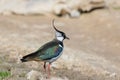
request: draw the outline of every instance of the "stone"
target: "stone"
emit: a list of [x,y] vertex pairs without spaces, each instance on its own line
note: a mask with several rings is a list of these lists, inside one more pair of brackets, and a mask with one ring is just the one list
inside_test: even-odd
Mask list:
[[57,15],[61,15],[70,14],[71,17],[79,17],[80,16],[80,12],[90,12],[92,10],[100,8],[104,8],[106,6],[104,0],[88,0],[90,1],[86,0],[76,0],[78,1],[70,0],[65,0],[67,1],[63,0],[65,1],[59,0],[59,2],[57,2],[53,8],[53,13],[55,13]]
[[80,16],[80,12],[78,10],[74,10],[72,11],[71,11],[70,15],[71,17],[75,17],[75,18]]
[[38,80],[41,74],[40,73],[40,72],[33,70],[31,70],[31,71],[27,73],[26,78],[27,76],[27,80]]
[[0,14],[7,15],[18,14],[22,15],[20,14],[27,15],[37,15],[35,14],[39,15],[37,14],[41,15],[41,14],[43,15],[52,14],[50,13],[61,16],[68,15],[72,17],[78,17],[80,16],[80,12],[82,11],[86,11],[88,12],[93,9],[96,8],[100,7],[104,7],[105,5],[105,4],[104,0],[75,0],[77,1],[73,0],[55,0],[57,1],[51,0],[12,0],[12,2],[9,0],[0,0]]

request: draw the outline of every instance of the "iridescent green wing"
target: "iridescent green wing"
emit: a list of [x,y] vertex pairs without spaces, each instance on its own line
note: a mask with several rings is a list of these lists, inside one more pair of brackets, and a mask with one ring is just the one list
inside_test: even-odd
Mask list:
[[47,43],[38,49],[37,51],[30,54],[24,57],[30,58],[28,59],[38,61],[44,60],[48,60],[52,58],[57,57],[61,52],[63,50],[62,47],[59,46],[59,42],[53,40],[53,41]]
[[53,45],[55,46],[50,47],[41,53],[43,53],[43,55],[40,55],[39,58],[43,60],[48,60],[58,56],[62,51],[64,49],[58,45]]

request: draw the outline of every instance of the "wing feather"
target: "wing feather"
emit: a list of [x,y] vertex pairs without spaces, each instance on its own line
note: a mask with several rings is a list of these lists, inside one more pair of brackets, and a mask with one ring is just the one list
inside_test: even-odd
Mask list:
[[58,56],[62,51],[63,50],[60,46],[59,48],[59,45],[56,45],[52,47],[47,49],[44,53],[44,55],[41,55],[40,58],[44,60],[48,60]]
[[25,56],[21,59],[23,62],[28,61],[33,61],[31,60],[37,61],[48,60],[52,58],[56,57],[61,53],[62,49],[59,45],[59,42],[55,40],[52,41],[47,43],[38,49],[37,51],[32,53]]

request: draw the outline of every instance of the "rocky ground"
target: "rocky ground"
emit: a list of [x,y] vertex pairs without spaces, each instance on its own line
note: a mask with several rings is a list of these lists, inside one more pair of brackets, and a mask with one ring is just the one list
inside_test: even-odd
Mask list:
[[54,37],[54,30],[52,27],[51,22],[54,17],[55,19],[55,23],[57,27],[58,28],[66,33],[70,38],[70,40],[65,40],[64,42],[65,46],[63,54],[60,59],[53,63],[51,73],[51,79],[49,80],[120,80],[120,25],[120,8],[113,8],[109,10],[107,9],[106,9],[94,11],[88,14],[88,13],[84,14],[79,18],[74,19],[64,18],[60,18],[53,16],[4,16],[0,16],[0,65],[0,71],[10,71],[11,73],[12,74],[8,77],[4,79],[7,80],[28,80],[26,79],[33,80],[46,80],[46,75],[43,69],[43,63],[33,62],[22,63],[20,62],[20,58],[25,55],[35,51],[36,50],[42,45],[47,42],[53,39]]

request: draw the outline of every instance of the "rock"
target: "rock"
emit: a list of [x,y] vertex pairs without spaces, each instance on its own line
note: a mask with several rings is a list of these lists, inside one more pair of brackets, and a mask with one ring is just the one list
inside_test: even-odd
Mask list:
[[70,16],[73,17],[79,17],[80,16],[80,12],[77,10],[73,10],[72,12],[71,10]]
[[28,72],[26,76],[27,76],[27,80],[38,80],[39,78],[40,76],[41,78],[40,74],[41,76],[40,72],[32,70],[29,72]]
[[110,77],[116,77],[116,73],[112,73],[111,75],[110,73]]
[[53,10],[51,10],[52,6],[53,0],[12,0],[12,2],[8,0],[0,0],[0,13],[4,15],[11,14],[11,13],[18,14],[28,15],[29,14],[45,14]]
[[106,2],[108,7],[118,9],[120,8],[120,0],[105,0],[105,2]]
[[34,14],[32,15],[38,14],[42,14],[44,15],[54,13],[56,15],[60,15],[60,16],[64,15],[68,15],[72,17],[78,17],[80,16],[80,12],[83,11],[89,11],[95,8],[102,7],[106,6],[105,5],[105,4],[104,0],[75,0],[77,1],[71,0],[55,0],[57,1],[51,0],[12,0],[12,2],[9,0],[0,0],[0,13],[4,15],[18,14],[29,15]]
[[69,80],[67,77],[63,78],[64,79],[57,77],[53,77],[49,80]]
[[28,72],[26,76],[27,76],[27,80],[68,80],[68,78],[66,77],[62,78],[58,77],[52,77],[52,75],[50,79],[48,79],[43,75],[39,72],[34,70],[30,70],[32,71]]
[[106,6],[104,0],[88,0],[90,1],[86,0],[76,0],[78,1],[70,0],[66,0],[62,1],[64,0],[59,0],[55,5],[53,8],[53,10],[54,14],[59,15],[63,15],[68,14],[72,17],[79,17],[80,16],[80,12],[88,12],[92,10],[100,8],[104,8]]

